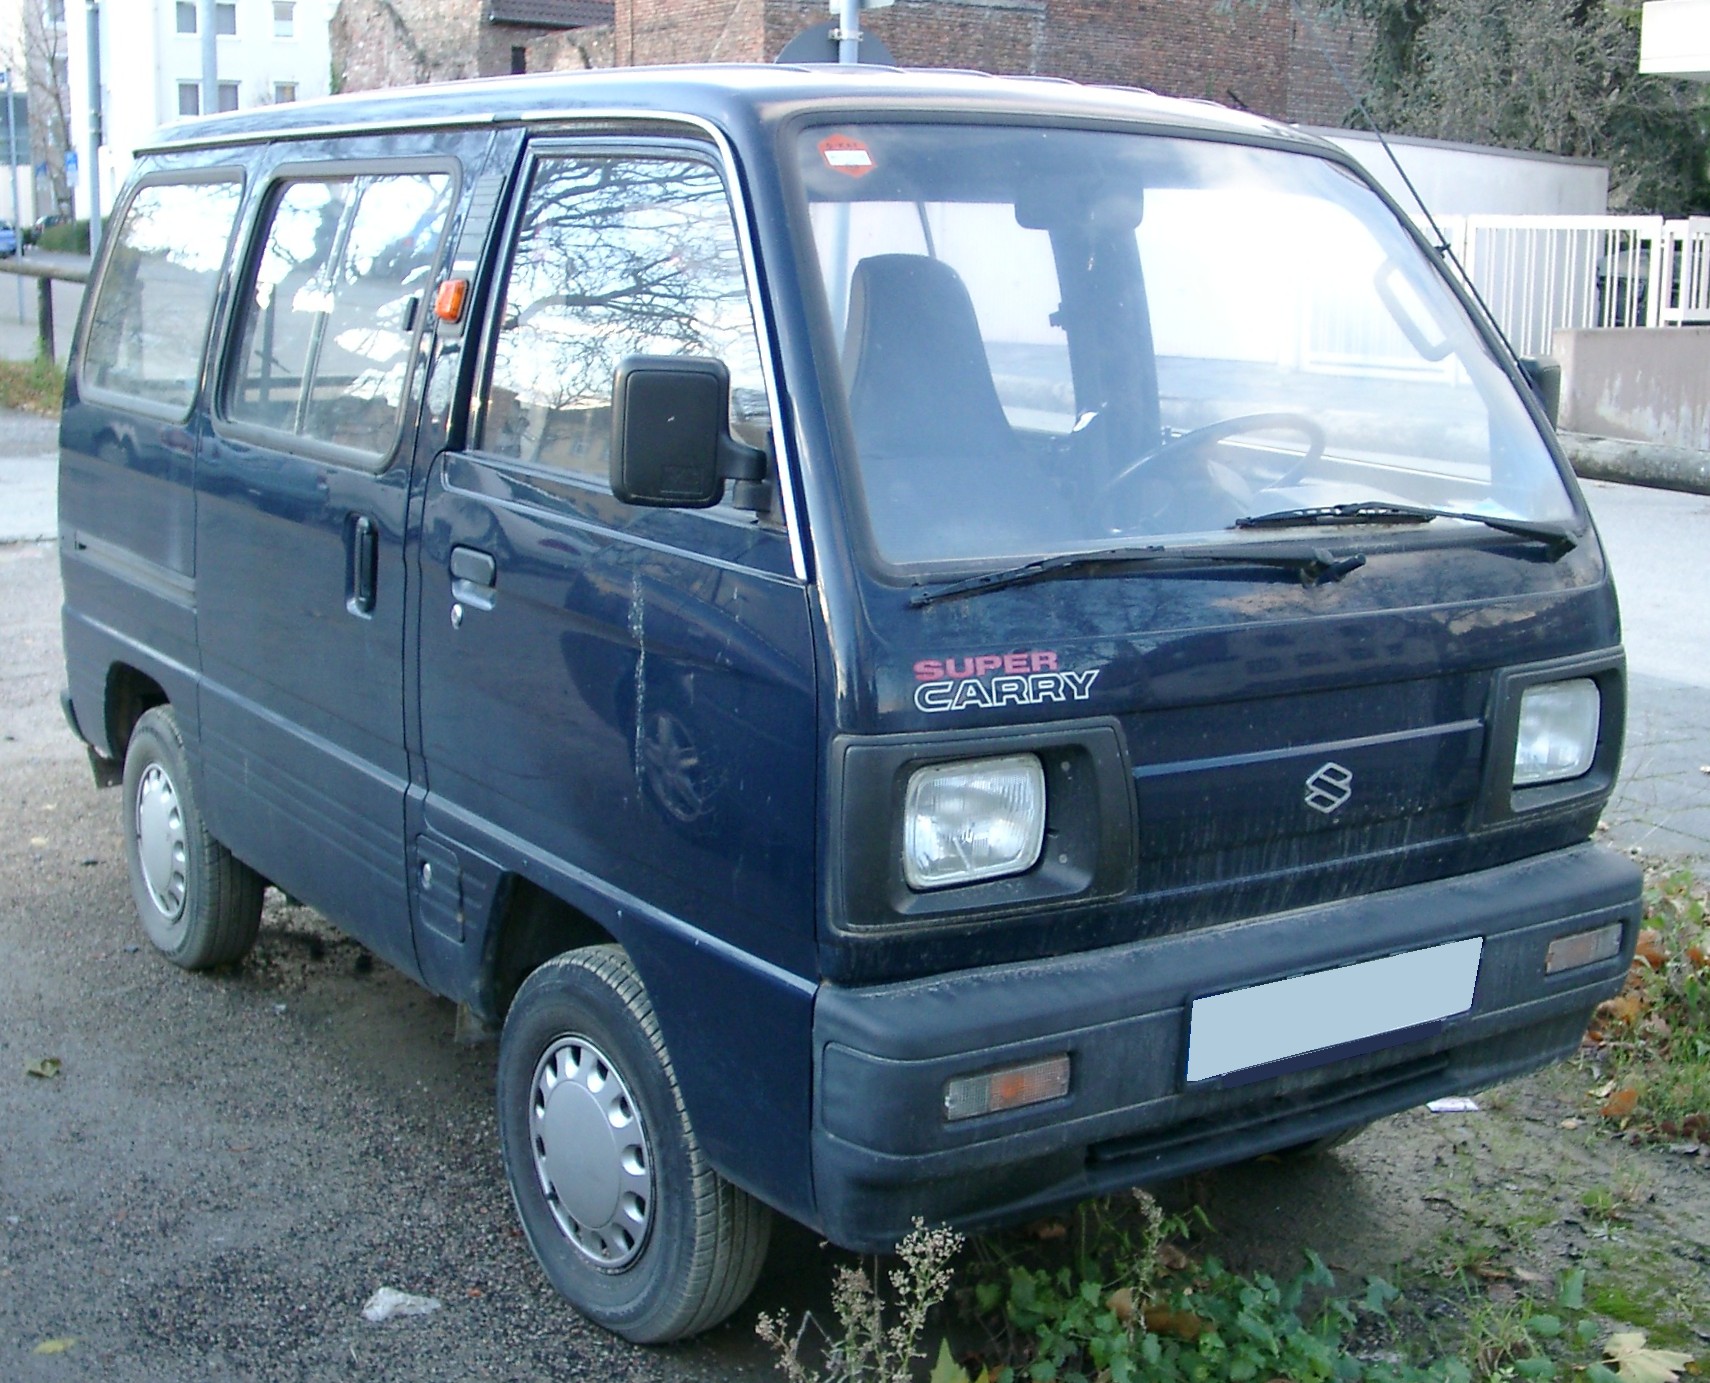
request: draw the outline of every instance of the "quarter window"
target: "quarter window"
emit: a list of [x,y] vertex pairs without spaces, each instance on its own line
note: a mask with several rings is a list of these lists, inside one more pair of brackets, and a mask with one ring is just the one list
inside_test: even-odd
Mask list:
[[731,427],[746,441],[763,444],[769,417],[757,341],[732,215],[720,174],[709,165],[690,158],[566,157],[543,159],[535,171],[506,286],[483,426],[482,448],[498,454],[607,481],[609,474],[610,408],[615,371],[624,357],[638,354],[713,357],[723,360],[731,374]]
[[196,392],[212,306],[240,200],[240,187],[236,181],[209,181],[190,184],[145,184],[133,197],[118,228],[93,308],[83,354],[82,379],[85,386],[122,394],[181,411],[188,408]]
[[226,417],[339,447],[372,463],[382,462],[394,444],[417,338],[453,195],[453,179],[445,172],[298,180],[284,184],[273,200],[264,243],[243,296],[236,363],[227,394]]

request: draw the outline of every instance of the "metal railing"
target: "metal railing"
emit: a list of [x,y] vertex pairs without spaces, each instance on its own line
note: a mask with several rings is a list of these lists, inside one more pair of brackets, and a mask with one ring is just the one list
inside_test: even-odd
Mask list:
[[1489,215],[1443,218],[1441,225],[1466,274],[1521,356],[1549,355],[1556,331],[1566,329],[1710,325],[1710,217],[1671,221],[1655,216],[1552,216]]
[[69,255],[47,255],[39,253],[17,254],[0,262],[0,272],[35,278],[37,282],[37,325],[40,350],[49,360],[55,357],[55,325],[52,286],[55,280],[77,283],[88,283],[92,263],[88,257]]

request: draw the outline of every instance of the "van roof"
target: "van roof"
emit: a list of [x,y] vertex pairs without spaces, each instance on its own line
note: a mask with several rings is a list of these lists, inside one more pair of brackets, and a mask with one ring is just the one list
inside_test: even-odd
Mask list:
[[1286,140],[1322,150],[1322,142],[1287,125],[1206,102],[1164,97],[1140,89],[1083,85],[1057,78],[993,76],[974,72],[872,66],[720,64],[692,66],[623,68],[478,79],[350,94],[192,119],[164,126],[139,152],[356,130],[543,121],[593,112],[687,115],[703,119],[727,131],[815,106],[841,111],[910,109],[954,113],[998,113],[1121,121],[1172,129]]

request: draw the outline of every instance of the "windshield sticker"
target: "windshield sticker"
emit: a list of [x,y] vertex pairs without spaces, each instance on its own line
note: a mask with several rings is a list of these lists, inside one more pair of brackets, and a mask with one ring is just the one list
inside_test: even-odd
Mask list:
[[832,135],[819,142],[818,149],[827,166],[834,171],[853,177],[859,178],[873,171],[876,165],[868,147],[860,141],[846,135]]
[[918,710],[931,713],[957,711],[973,707],[993,708],[1087,701],[1101,669],[1061,670],[1057,652],[1048,650],[917,660],[913,668],[917,684],[913,700]]

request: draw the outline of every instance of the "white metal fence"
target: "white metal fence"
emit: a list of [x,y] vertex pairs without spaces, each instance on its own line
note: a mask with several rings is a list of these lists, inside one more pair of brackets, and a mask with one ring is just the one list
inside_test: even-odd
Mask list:
[[1710,217],[1671,221],[1649,216],[1466,216],[1439,221],[1464,270],[1520,356],[1549,355],[1556,330],[1598,327],[1645,327],[1710,324]]

